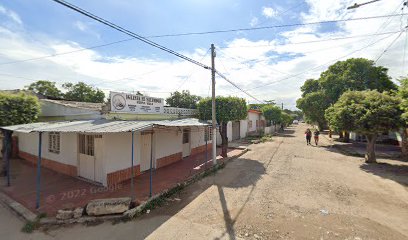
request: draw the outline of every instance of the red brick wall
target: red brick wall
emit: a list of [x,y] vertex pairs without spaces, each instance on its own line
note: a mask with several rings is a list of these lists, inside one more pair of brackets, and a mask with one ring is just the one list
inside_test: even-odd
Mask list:
[[[200,153],[205,152],[206,148],[206,145],[203,145],[192,149],[191,151],[191,155],[194,155]],[[211,151],[212,147],[212,143],[208,143],[207,145],[208,151]]]
[[[42,158],[41,162],[41,166],[55,171],[61,173],[71,176],[77,176],[77,167],[75,166],[70,165],[61,163],[51,160],[44,158]],[[31,163],[35,165],[37,165],[38,157],[34,155],[21,151],[19,151],[19,157],[30,162]]]
[[[111,186],[129,179],[131,178],[131,167],[129,168],[120,170],[110,173],[107,174],[107,185],[110,186]],[[133,167],[134,176],[136,176],[140,175],[140,165],[138,165]]]
[[182,160],[182,152],[178,152],[180,153],[173,154],[165,157],[160,158],[156,160],[156,168],[158,168],[163,167],[178,161]]

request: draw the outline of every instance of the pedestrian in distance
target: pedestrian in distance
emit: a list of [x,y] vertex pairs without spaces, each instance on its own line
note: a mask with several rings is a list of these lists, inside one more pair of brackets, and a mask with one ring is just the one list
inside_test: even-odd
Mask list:
[[316,146],[318,145],[320,132],[316,129],[314,132],[314,138]]
[[305,133],[307,144],[307,145],[311,145],[311,141],[312,133],[310,129],[308,128]]

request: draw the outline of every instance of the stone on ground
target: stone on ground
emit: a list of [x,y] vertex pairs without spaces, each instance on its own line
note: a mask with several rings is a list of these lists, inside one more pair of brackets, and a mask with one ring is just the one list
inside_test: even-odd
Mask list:
[[117,198],[103,199],[99,199],[93,200],[88,203],[86,207],[86,213],[91,216],[105,215],[112,214],[117,214],[122,213],[128,210],[130,205],[131,199],[131,198],[126,197],[128,198]]

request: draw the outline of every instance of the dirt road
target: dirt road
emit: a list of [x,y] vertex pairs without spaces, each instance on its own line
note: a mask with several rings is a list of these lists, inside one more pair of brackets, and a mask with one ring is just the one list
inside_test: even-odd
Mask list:
[[306,146],[304,136],[305,124],[288,129],[283,136],[275,137],[273,142],[253,145],[251,151],[239,158],[232,161],[218,173],[190,186],[164,206],[134,221],[114,225],[107,223],[92,227],[78,226],[48,231],[43,238],[71,239],[208,239],[408,239],[408,163],[399,161],[381,160],[385,164],[365,165],[361,158],[344,156],[333,149],[327,138],[321,137],[321,146]]

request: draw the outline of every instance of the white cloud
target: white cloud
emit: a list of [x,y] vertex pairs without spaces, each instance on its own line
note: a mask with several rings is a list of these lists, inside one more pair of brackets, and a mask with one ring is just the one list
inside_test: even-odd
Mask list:
[[19,24],[22,25],[22,21],[18,14],[13,11],[9,9],[7,9],[1,5],[0,6],[0,14],[4,15],[14,21],[14,22]]
[[88,28],[84,23],[80,21],[76,21],[74,24],[74,26],[78,29],[83,32],[85,32],[89,29]]
[[258,23],[259,21],[257,17],[253,17],[251,20],[250,25],[251,27],[255,27]]
[[[217,50],[216,67],[238,85],[260,99],[275,99],[277,103],[284,102],[285,106],[293,108],[296,100],[300,95],[300,87],[306,79],[319,77],[320,73],[337,60],[344,60],[350,57],[363,57],[375,60],[396,36],[394,35],[360,51],[364,47],[385,37],[387,35],[301,44],[296,43],[307,41],[315,41],[331,38],[375,33],[387,18],[359,21],[351,21],[337,25],[336,31],[318,32],[320,26],[306,26],[289,29],[279,33],[280,39],[272,38],[255,41],[240,37],[226,43]],[[15,64],[1,65],[2,62],[12,61],[77,50],[81,48],[80,44],[47,38],[44,45],[32,41],[23,33],[4,27],[0,25],[0,80],[3,88],[19,88],[39,79],[48,79],[58,83],[83,81],[105,90],[127,91],[138,90],[154,96],[167,97],[170,91],[188,89],[194,94],[208,97],[211,80],[209,71],[177,59],[165,60],[154,58],[103,56],[95,49],[38,60]],[[309,21],[382,15],[393,12],[401,0],[382,1],[354,11],[344,9],[355,0],[340,0],[330,4],[320,0],[308,0],[310,11],[300,14],[303,21]],[[377,64],[390,68],[389,74],[395,79],[403,73],[408,74],[407,70],[402,68],[402,59],[404,40],[402,36],[384,55]],[[243,97],[253,102],[250,98],[221,79],[217,78],[216,95],[231,95]],[[182,54],[210,65],[210,56],[203,57],[207,49],[196,49]],[[399,30],[400,17],[391,18],[379,32]]]
[[262,15],[267,18],[272,18],[276,16],[277,15],[277,11],[270,7],[263,7],[262,11]]

